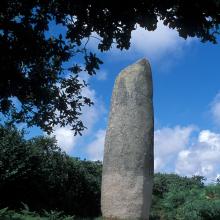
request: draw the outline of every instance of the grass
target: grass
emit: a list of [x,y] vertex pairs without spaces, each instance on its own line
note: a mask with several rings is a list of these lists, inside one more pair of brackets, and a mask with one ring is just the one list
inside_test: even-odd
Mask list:
[[81,218],[73,216],[69,216],[63,215],[63,213],[55,211],[49,211],[51,212],[43,211],[45,212],[41,215],[35,212],[30,212],[27,206],[25,209],[18,212],[19,211],[10,210],[7,208],[0,209],[0,220],[102,220],[102,217],[94,218]]

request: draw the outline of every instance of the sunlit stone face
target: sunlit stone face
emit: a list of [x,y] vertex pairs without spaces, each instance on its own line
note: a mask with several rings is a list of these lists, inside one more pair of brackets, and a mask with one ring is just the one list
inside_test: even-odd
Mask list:
[[152,77],[150,65],[147,60],[143,59],[132,65],[129,66],[120,73],[115,82],[111,103],[111,109],[105,141],[102,182],[102,196],[101,198],[102,212],[104,219],[115,219],[134,220],[139,219],[144,220],[149,218],[149,211],[151,202],[153,171],[153,145],[154,123],[152,96]]

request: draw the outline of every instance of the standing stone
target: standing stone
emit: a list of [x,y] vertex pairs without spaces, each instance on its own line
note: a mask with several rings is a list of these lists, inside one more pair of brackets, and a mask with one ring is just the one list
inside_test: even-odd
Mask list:
[[117,78],[115,83],[111,103],[111,109],[108,127],[106,135],[103,165],[101,203],[103,216],[105,220],[145,220],[149,219],[149,211],[151,203],[151,199],[153,179],[153,146],[154,122],[152,96],[152,77],[150,65],[146,59],[142,59],[136,63],[124,69]]

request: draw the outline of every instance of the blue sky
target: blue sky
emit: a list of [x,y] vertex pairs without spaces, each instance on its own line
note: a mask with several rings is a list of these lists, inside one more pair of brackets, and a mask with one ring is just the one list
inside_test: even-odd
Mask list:
[[[138,29],[132,33],[131,48],[127,51],[120,51],[113,47],[110,51],[101,54],[97,49],[97,39],[91,38],[88,47],[100,57],[104,62],[100,70],[95,77],[89,77],[83,72],[80,77],[88,81],[89,86],[82,92],[92,98],[95,104],[92,108],[83,108],[83,114],[82,119],[88,128],[81,137],[79,136],[74,137],[72,131],[68,128],[56,128],[54,134],[57,138],[59,145],[70,155],[93,160],[102,160],[104,143],[105,132],[108,120],[108,116],[112,91],[115,79],[121,70],[139,59],[144,57],[149,60],[153,72],[154,94],[155,126],[155,172],[173,172],[183,175],[204,175],[212,182],[220,173],[220,78],[220,44],[216,45],[209,43],[202,44],[198,39],[189,39],[185,40],[179,37],[175,30],[171,30],[159,23],[157,31],[152,32],[148,32],[138,27]],[[30,130],[30,136],[42,133],[36,128]]]

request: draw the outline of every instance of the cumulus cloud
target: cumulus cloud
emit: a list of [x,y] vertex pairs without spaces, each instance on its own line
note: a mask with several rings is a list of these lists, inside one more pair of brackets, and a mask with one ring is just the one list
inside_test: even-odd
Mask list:
[[[164,25],[162,21],[160,20],[155,31],[148,31],[138,25],[137,26],[136,30],[132,31],[131,36],[131,45],[128,51],[124,50],[122,51],[118,49],[113,45],[110,51],[111,59],[115,59],[119,60],[124,59],[137,59],[137,57],[147,57],[151,60],[162,60],[160,59],[168,56],[170,61],[170,55],[174,59],[181,55],[184,50],[193,40],[193,38],[187,38],[186,40],[180,37],[177,31],[168,27]],[[95,33],[93,33],[93,38],[91,38],[88,45],[90,49],[97,51],[97,46],[100,41],[100,37]],[[167,64],[167,59],[166,62]]]
[[182,38],[180,38],[177,31],[169,28],[167,26],[163,25],[162,21],[160,21],[159,20],[157,29],[154,31],[150,32],[138,26],[136,30],[132,32],[132,36],[131,45],[132,45],[131,50],[138,53],[143,54],[147,56],[154,57],[162,56],[168,53],[173,52],[179,53],[182,49],[183,46],[188,44],[191,40],[192,39],[185,40]]
[[189,176],[192,175],[201,175],[207,177],[209,181],[213,180],[214,181],[219,172],[220,168],[219,162],[220,158],[220,134],[212,132],[208,130],[203,130],[199,133],[198,138],[196,143],[195,143],[189,148],[186,147],[178,153],[178,157],[176,163],[176,167],[175,171],[180,174]]
[[[82,114],[80,118],[86,127],[88,129],[86,129],[82,132],[83,136],[74,136],[74,133],[69,126],[63,127],[61,127],[57,126],[54,130],[53,134],[51,135],[55,135],[58,142],[58,145],[66,152],[70,154],[72,153],[74,149],[79,143],[82,144],[82,142],[87,136],[91,134],[93,129],[99,118],[103,116],[106,112],[105,107],[101,99],[96,93],[94,89],[93,89],[89,86],[88,86],[82,89],[82,96],[88,97],[89,98],[94,102],[94,106],[86,106],[82,107],[82,111],[81,112]],[[84,80],[87,82],[89,81],[89,77],[85,74],[83,73],[80,78],[80,80]]]
[[104,130],[100,129],[96,134],[95,138],[87,147],[87,149],[88,159],[96,161],[97,160],[98,160],[102,161],[103,159],[104,143],[105,138],[106,130]]
[[201,175],[207,177],[208,181],[214,181],[218,175],[220,170],[220,134],[212,132],[209,130],[204,130],[198,131],[198,133],[195,137],[194,133],[198,130],[195,126],[180,127],[182,126],[177,126],[172,128],[166,127],[155,131],[155,171],[158,172],[174,172],[174,171],[180,175],[188,176],[197,175]]
[[214,99],[211,105],[211,111],[214,121],[217,125],[220,125],[220,92],[219,92]]
[[66,153],[70,153],[74,146],[75,146],[78,136],[74,136],[74,134],[72,130],[68,127],[56,127],[53,133],[53,135],[55,135],[57,141],[60,148],[61,147]]
[[154,145],[155,153],[155,170],[157,171],[161,171],[167,167],[172,165],[173,161],[179,152],[180,151],[184,149],[188,144],[190,140],[190,137],[193,131],[196,129],[195,126],[191,126],[185,127],[177,126],[173,128],[167,127],[162,128],[155,131]]
[[200,143],[204,143],[210,145],[211,149],[214,150],[220,151],[220,134],[215,133],[208,130],[204,130],[200,132],[199,137],[198,139]]

